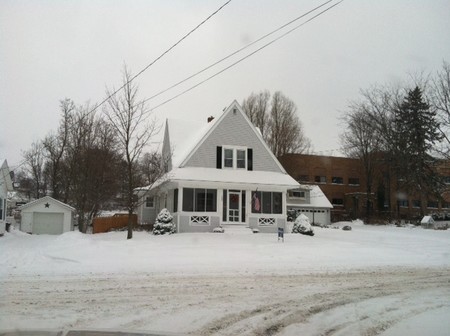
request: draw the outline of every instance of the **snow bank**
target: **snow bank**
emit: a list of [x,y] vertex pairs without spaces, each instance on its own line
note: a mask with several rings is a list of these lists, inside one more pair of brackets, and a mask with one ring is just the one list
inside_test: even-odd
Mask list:
[[284,243],[278,242],[276,234],[253,234],[247,229],[237,230],[218,235],[211,233],[178,234],[167,236],[157,236],[144,232],[134,232],[133,239],[127,241],[125,232],[114,232],[94,235],[69,232],[59,236],[43,235],[30,235],[14,230],[0,239],[0,275],[38,275],[91,274],[124,274],[145,273],[156,274],[177,273],[190,274],[255,273],[275,273],[279,274],[340,271],[378,267],[450,267],[450,231],[441,231],[401,228],[386,226],[356,225],[358,224],[346,222],[353,227],[352,231],[346,232],[339,230],[315,228],[315,238],[293,234],[286,234]]

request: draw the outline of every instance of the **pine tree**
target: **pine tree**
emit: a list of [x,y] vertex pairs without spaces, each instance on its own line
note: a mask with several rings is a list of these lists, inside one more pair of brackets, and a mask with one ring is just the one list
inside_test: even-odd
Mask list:
[[439,130],[439,123],[436,117],[436,113],[424,99],[421,89],[417,85],[414,89],[410,90],[396,112],[395,122],[396,164],[397,177],[402,181],[402,186],[406,191],[415,190],[419,190],[422,197],[429,194],[437,194],[439,190],[440,182],[435,170],[436,160],[431,156],[431,152],[435,144],[441,140],[442,136]]
[[172,234],[176,232],[175,226],[173,222],[173,217],[168,210],[164,208],[164,209],[161,210],[156,219],[153,230],[153,234],[155,235]]

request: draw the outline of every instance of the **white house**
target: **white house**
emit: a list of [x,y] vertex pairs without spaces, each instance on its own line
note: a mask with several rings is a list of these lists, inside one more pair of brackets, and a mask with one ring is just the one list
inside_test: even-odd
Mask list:
[[13,190],[13,186],[9,168],[6,159],[2,165],[0,169],[0,235],[3,235],[5,231],[6,218],[7,202],[8,192]]
[[166,122],[162,153],[167,174],[152,186],[137,189],[138,198],[146,200],[137,208],[138,221],[142,223],[153,223],[158,212],[163,208],[167,208],[174,216],[178,232],[209,232],[219,225],[240,225],[258,229],[262,232],[276,232],[278,227],[286,227],[286,206],[288,190],[297,189],[301,186],[287,173],[265,143],[259,131],[255,128],[238,103],[234,101],[219,118],[200,124],[191,121],[181,122],[170,120]]
[[20,230],[24,232],[35,234],[60,234],[73,230],[73,216],[74,208],[49,196],[44,197],[26,204],[18,208],[21,212],[21,221]]

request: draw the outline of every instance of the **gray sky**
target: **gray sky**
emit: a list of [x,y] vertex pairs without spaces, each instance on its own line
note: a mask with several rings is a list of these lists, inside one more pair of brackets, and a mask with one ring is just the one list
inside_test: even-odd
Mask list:
[[[162,123],[166,117],[204,120],[211,115],[216,116],[235,99],[240,102],[252,92],[268,89],[272,92],[280,90],[295,102],[306,133],[318,154],[338,154],[329,150],[339,149],[339,116],[351,100],[357,99],[361,88],[366,88],[376,83],[390,83],[407,79],[408,73],[424,71],[435,73],[441,66],[443,60],[450,61],[450,0],[380,0],[376,1],[346,0],[338,6],[229,70],[177,99],[154,111],[155,117]],[[21,152],[56,128],[60,118],[59,101],[66,97],[74,100],[76,104],[95,103],[104,100],[106,87],[120,87],[121,72],[124,62],[135,74],[139,71],[220,6],[225,0],[172,1],[118,0],[41,1],[1,0],[0,8],[0,159],[7,158],[11,168],[21,162]],[[233,1],[208,22],[137,79],[141,98],[146,98],[186,77],[322,3],[314,0],[294,1],[275,0]],[[150,108],[173,96],[240,58],[236,57],[184,85],[148,103]]]

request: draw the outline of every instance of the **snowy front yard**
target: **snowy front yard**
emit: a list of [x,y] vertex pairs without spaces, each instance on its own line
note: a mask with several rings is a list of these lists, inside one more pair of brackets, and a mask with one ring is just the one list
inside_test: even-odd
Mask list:
[[450,298],[450,231],[443,231],[363,225],[354,223],[352,231],[315,228],[315,237],[286,233],[284,243],[278,242],[276,234],[253,234],[248,230],[227,229],[225,233],[187,234],[158,236],[136,231],[133,239],[127,241],[125,232],[89,235],[72,232],[57,236],[32,236],[14,231],[0,238],[0,278],[2,285],[0,296],[0,330],[19,328],[86,328],[169,331],[197,335],[297,335],[302,334],[321,335],[396,335],[409,334],[446,335],[449,329]]

